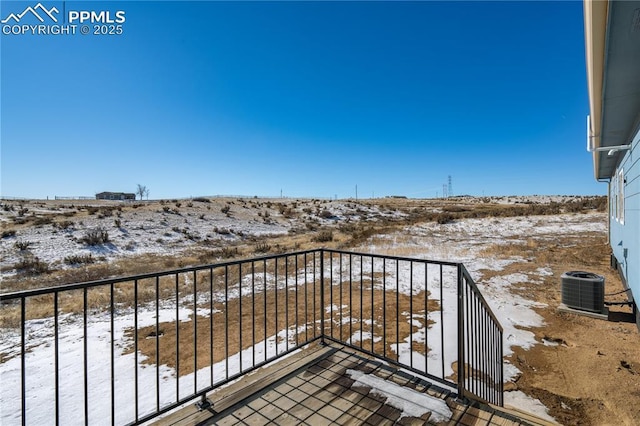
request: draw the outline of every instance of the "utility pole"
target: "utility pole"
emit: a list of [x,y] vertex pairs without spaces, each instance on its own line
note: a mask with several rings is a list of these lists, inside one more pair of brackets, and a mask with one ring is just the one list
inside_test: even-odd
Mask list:
[[355,198],[357,202],[358,199],[358,188],[356,183],[355,188]]

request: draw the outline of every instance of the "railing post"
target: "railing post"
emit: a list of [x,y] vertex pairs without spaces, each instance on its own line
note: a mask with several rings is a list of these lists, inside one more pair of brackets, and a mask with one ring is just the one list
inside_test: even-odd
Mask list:
[[499,365],[500,367],[498,384],[499,382],[499,396],[498,394],[499,401],[498,405],[502,407],[504,406],[504,373],[503,350],[503,332],[500,328],[499,333]]
[[458,331],[457,335],[458,355],[457,389],[459,398],[465,398],[465,362],[464,339],[465,335],[464,320],[464,291],[463,268],[462,264],[458,262],[457,267],[457,325]]
[[325,346],[325,339],[324,341],[325,331],[325,322],[324,318],[325,314],[324,299],[325,299],[324,294],[324,249],[321,248],[319,251],[320,253],[320,317],[321,327],[320,338],[321,336],[320,343]]

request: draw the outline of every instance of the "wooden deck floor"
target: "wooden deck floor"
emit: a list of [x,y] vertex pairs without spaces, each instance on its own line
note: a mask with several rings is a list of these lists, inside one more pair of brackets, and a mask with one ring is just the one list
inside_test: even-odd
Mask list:
[[[477,403],[462,403],[452,391],[419,378],[360,353],[340,346],[331,345],[304,351],[243,377],[240,381],[212,393],[209,397],[214,406],[200,412],[194,405],[182,409],[156,422],[157,426],[180,425],[402,425],[429,425],[434,424],[471,425],[546,425],[550,423],[526,414]],[[388,389],[403,389],[392,400],[388,393],[378,391],[353,379],[354,371],[363,373]],[[414,417],[405,415],[400,408],[416,399],[427,403],[431,410]]]

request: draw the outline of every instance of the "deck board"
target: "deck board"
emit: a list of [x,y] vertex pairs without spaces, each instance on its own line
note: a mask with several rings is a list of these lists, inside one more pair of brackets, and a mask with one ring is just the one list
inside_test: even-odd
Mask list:
[[[183,408],[155,422],[156,426],[211,425],[378,425],[408,425],[457,424],[473,426],[488,425],[502,426],[521,425],[548,425],[549,423],[530,415],[518,417],[518,412],[478,403],[459,401],[453,391],[391,366],[351,349],[334,344],[309,348],[274,364],[248,374],[237,382],[212,392],[208,397],[214,406],[208,410],[200,411],[194,406]],[[391,383],[444,400],[453,414],[445,423],[434,423],[432,413],[427,412],[419,418],[403,416],[401,410],[387,403],[387,397],[355,382],[347,373],[349,369],[362,371],[374,375]]]

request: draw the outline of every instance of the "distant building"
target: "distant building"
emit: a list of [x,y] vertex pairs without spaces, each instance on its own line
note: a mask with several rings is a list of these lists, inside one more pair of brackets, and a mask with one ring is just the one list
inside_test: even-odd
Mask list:
[[134,193],[112,192],[103,192],[96,194],[96,199],[101,200],[135,200],[136,196]]

